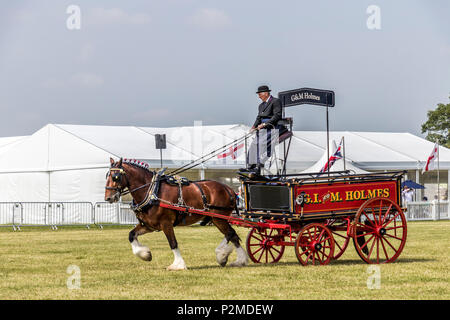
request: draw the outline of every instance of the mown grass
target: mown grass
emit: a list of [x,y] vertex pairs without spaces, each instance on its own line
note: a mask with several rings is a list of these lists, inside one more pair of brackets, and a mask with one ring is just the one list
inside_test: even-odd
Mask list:
[[[450,221],[435,222],[409,222],[408,227],[408,239],[405,249],[396,263],[380,265],[381,281],[379,290],[367,288],[368,266],[359,259],[351,243],[342,257],[326,266],[304,267],[298,264],[293,247],[286,248],[285,254],[279,263],[271,265],[254,264],[241,268],[220,267],[216,262],[214,250],[223,237],[215,227],[179,227],[175,229],[182,254],[188,266],[188,271],[174,272],[166,271],[166,267],[173,262],[173,256],[163,232],[148,234],[140,237],[140,241],[152,248],[153,262],[143,262],[133,255],[127,239],[130,228],[83,229],[79,228],[65,228],[55,231],[39,228],[25,228],[18,233],[2,228],[0,232],[0,299],[228,299],[361,299],[365,300],[382,299],[450,299],[449,268]],[[77,265],[81,271],[81,288],[70,290],[65,283],[70,275],[66,272],[69,265]],[[249,229],[235,228],[244,242]]]

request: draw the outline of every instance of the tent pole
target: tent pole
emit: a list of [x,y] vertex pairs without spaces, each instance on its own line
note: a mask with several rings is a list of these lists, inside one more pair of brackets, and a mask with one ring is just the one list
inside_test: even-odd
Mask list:
[[[423,197],[422,193],[422,189],[415,189],[415,193],[416,197],[415,201],[422,201],[422,197]],[[420,184],[420,177],[419,179],[420,170],[416,169],[416,183]]]
[[343,135],[342,140],[343,151],[344,165],[344,171],[346,171],[346,164],[345,149],[345,138]]
[[440,176],[439,172],[440,168],[439,161],[440,161],[439,156],[439,151],[440,147],[438,143],[437,148],[437,185],[437,193],[438,197],[437,206],[437,219],[440,220],[440,183]]

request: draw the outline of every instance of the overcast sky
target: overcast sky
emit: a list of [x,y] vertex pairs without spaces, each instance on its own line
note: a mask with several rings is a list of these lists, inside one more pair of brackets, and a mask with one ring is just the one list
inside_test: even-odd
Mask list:
[[[255,92],[258,85],[269,84],[275,96],[278,91],[307,87],[335,90],[337,106],[330,111],[330,126],[332,130],[409,132],[420,135],[420,126],[426,119],[427,110],[434,109],[438,103],[448,103],[450,91],[450,4],[448,0],[424,1],[363,1],[298,1],[177,0],[89,1],[18,1],[1,1],[0,11],[0,136],[29,135],[49,123],[77,124],[154,126],[158,127],[192,125],[195,120],[202,120],[204,125],[241,123],[252,125],[259,102]],[[301,106],[289,108],[287,114],[293,116],[296,130],[325,130],[325,111],[323,107]],[[71,15],[65,12],[71,4],[81,8],[80,29],[68,30],[67,22]],[[366,11],[371,4],[380,7],[379,29],[368,29],[367,20],[374,16]]]

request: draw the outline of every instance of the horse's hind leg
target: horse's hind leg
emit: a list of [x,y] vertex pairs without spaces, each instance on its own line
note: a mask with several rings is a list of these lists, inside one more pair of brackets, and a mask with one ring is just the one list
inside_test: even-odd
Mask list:
[[167,270],[173,271],[178,270],[186,270],[187,268],[184,259],[183,259],[179,250],[177,242],[175,236],[173,226],[169,224],[165,224],[162,229],[166,236],[170,246],[174,255],[174,259],[173,263],[169,266],[168,265]]
[[216,259],[220,266],[224,267],[226,264],[228,260],[229,255],[231,254],[233,250],[232,246],[228,244],[229,240],[227,240],[226,235],[219,245],[215,250],[216,255]]
[[151,252],[149,248],[139,243],[137,239],[138,236],[146,233],[150,231],[139,224],[134,228],[134,229],[130,231],[129,236],[129,240],[131,244],[132,248],[133,254],[145,261],[150,261],[152,260],[152,256]]
[[222,219],[213,219],[213,222],[216,226],[225,236],[225,237],[218,247],[215,249],[216,254],[216,258],[218,262],[222,267],[226,265],[228,258],[234,248],[227,243],[231,242],[236,248],[237,256],[237,260],[230,264],[233,266],[243,266],[248,264],[248,258],[246,253],[244,249],[240,245],[240,239],[235,231],[228,222]]

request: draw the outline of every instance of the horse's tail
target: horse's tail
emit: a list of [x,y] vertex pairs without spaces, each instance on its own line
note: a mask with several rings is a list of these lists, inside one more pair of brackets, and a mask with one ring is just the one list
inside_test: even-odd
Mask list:
[[[238,196],[234,191],[232,188],[225,184],[218,181],[215,182],[217,182],[223,186],[230,197],[230,201],[231,203],[229,209],[233,209],[234,209],[237,215],[239,215],[238,202]],[[212,221],[212,217],[208,216],[206,216],[200,223],[201,227],[206,225]],[[210,206],[211,208],[222,209],[228,209],[227,207]]]

